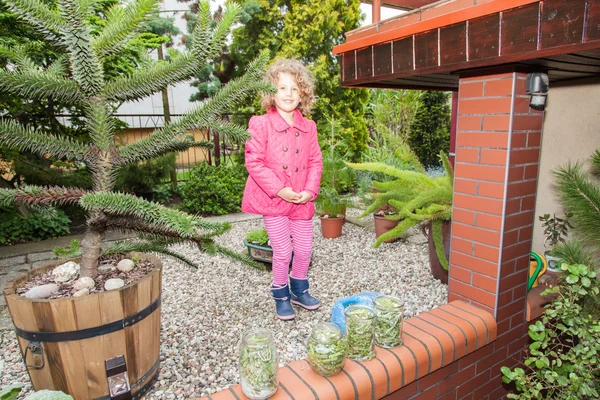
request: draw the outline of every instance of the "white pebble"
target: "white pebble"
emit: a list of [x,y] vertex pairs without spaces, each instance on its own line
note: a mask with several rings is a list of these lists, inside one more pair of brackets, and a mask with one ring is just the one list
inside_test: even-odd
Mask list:
[[104,287],[106,291],[108,291],[116,289],[123,287],[125,283],[122,279],[118,278],[111,278],[106,281]]
[[120,261],[119,262],[116,267],[119,271],[126,272],[128,272],[134,269],[135,265],[135,264],[132,260],[128,259],[124,259]]

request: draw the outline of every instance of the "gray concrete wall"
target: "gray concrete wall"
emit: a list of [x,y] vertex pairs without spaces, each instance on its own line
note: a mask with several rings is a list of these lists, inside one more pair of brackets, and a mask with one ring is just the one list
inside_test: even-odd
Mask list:
[[552,170],[571,161],[586,160],[600,145],[600,79],[580,81],[573,83],[551,86],[548,97],[542,137],[541,155],[533,239],[532,251],[542,252],[546,250],[543,244],[543,229],[537,216],[547,213],[563,216],[564,212],[553,187]]

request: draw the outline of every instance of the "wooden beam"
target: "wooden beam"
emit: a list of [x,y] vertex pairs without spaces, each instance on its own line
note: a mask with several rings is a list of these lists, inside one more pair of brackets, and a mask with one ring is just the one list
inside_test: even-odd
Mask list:
[[[436,2],[440,0],[381,0],[382,7],[383,6],[397,9],[406,10],[410,10],[422,7]],[[368,1],[366,0],[361,2],[367,4],[372,4],[374,0]]]

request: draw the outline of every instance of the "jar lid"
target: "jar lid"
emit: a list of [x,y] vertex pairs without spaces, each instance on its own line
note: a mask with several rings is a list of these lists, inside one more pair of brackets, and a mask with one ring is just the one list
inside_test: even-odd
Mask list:
[[362,305],[349,305],[344,310],[344,316],[357,319],[368,320],[373,319],[375,316],[374,310],[370,307]]
[[342,339],[342,333],[340,327],[336,324],[331,323],[327,322],[320,322],[315,325],[312,330],[311,338],[320,343],[328,343],[332,341],[336,341]]

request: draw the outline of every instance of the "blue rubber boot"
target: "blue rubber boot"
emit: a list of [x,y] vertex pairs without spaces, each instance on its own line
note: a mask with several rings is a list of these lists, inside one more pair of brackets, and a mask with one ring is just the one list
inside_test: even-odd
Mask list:
[[321,304],[319,300],[312,296],[308,292],[309,286],[308,279],[298,279],[290,277],[291,301],[292,304],[300,306],[308,310],[315,310],[319,308]]
[[275,301],[276,305],[276,309],[277,317],[282,320],[291,320],[295,318],[295,313],[290,303],[290,293],[288,284],[280,285],[273,284],[271,287],[271,294]]

